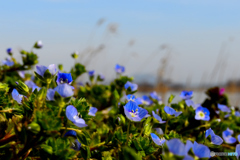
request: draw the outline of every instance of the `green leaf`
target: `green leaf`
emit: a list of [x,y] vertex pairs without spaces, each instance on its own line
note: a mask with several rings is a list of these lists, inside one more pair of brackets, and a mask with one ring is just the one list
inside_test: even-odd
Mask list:
[[52,147],[45,144],[42,144],[40,147],[46,152],[51,155],[53,152],[53,148]]
[[171,103],[175,96],[171,94],[168,100],[168,104],[170,104]]
[[82,146],[80,152],[81,150],[81,156],[86,160],[90,158],[91,156],[90,148],[87,146]]
[[121,159],[123,159],[126,160],[124,159],[129,160],[141,160],[141,156],[138,155],[135,150],[129,147],[124,147],[122,153],[121,157],[119,158]]

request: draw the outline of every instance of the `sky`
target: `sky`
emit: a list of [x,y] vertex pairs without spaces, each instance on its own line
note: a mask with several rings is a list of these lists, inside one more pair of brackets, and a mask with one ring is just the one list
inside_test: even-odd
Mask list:
[[[81,57],[76,61],[86,65],[87,70],[91,70],[95,69],[97,73],[103,73],[108,81],[116,77],[114,67],[117,63],[126,67],[125,75],[134,76],[136,82],[145,81],[153,83],[155,82],[160,69],[164,67],[163,78],[168,79],[175,83],[180,83],[192,85],[197,85],[201,83],[214,84],[223,83],[230,79],[236,79],[240,78],[239,64],[240,56],[240,23],[239,19],[240,15],[240,1],[238,0],[163,0],[123,0],[119,1],[103,0],[16,0],[0,1],[0,61],[7,57],[6,50],[8,47],[12,47],[16,57],[20,58],[19,50],[24,49],[30,51],[34,43],[38,40],[43,41],[43,49],[34,51],[39,55],[39,63],[43,65],[56,64],[63,64],[67,72],[75,62],[70,56],[73,52],[78,51]],[[166,65],[164,66],[163,59],[166,59]]]

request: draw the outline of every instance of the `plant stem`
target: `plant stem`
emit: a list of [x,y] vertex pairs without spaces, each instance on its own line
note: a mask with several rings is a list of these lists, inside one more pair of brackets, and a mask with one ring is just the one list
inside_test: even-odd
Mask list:
[[164,134],[167,134],[167,127],[169,119],[168,121],[168,118],[166,122]]
[[82,130],[71,128],[62,127],[59,129],[66,130],[64,129],[77,131],[79,132],[82,132]]
[[141,130],[141,131],[138,137],[138,138],[142,135],[144,128],[143,126]]
[[16,135],[12,135],[8,137],[0,140],[0,146],[8,143],[12,141],[13,141],[17,140],[17,136]]
[[131,121],[129,121],[127,131],[127,138],[126,145],[128,145],[129,135],[130,125]]

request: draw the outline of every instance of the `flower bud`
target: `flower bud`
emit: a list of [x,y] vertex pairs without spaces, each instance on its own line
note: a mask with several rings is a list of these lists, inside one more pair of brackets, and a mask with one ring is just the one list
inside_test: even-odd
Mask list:
[[40,125],[35,122],[32,122],[32,123],[28,125],[27,129],[32,132],[32,133],[37,134],[40,132],[41,128],[42,127],[38,126]]
[[28,96],[29,90],[29,89],[27,85],[21,81],[20,80],[15,82],[17,85],[16,87],[19,93],[26,96],[27,94]]

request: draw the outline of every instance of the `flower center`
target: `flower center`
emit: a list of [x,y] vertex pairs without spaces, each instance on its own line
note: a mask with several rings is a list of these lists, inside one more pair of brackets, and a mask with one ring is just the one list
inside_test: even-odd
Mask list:
[[60,82],[61,84],[66,83],[68,83],[68,79],[65,79],[65,80],[62,78],[60,78]]
[[132,110],[130,113],[130,114],[132,117],[136,117],[138,114],[138,109],[134,110],[136,111]]
[[205,116],[205,114],[201,111],[199,112],[198,113],[199,117],[204,118]]

